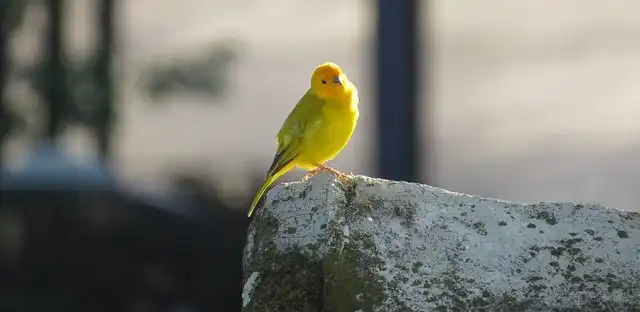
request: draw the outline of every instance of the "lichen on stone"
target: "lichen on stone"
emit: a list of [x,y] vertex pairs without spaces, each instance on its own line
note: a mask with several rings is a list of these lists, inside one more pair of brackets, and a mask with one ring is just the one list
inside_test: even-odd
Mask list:
[[266,204],[257,214],[250,227],[244,260],[245,282],[256,271],[259,277],[245,311],[491,311],[637,311],[640,303],[640,215],[594,205],[546,202],[529,204],[509,202],[453,192],[420,184],[356,177],[342,183],[325,174],[320,174],[309,181],[285,184],[268,193]]

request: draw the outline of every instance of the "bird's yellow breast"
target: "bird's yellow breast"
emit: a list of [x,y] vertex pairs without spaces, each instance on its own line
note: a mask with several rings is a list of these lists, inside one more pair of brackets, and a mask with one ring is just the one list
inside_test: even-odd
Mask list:
[[323,163],[332,159],[341,151],[348,142],[352,135],[356,126],[359,114],[357,103],[357,95],[353,95],[355,97],[346,103],[330,101],[324,103],[321,111],[322,117],[315,122],[320,123],[317,131],[309,139],[300,153],[300,165],[308,169],[315,167],[315,163]]

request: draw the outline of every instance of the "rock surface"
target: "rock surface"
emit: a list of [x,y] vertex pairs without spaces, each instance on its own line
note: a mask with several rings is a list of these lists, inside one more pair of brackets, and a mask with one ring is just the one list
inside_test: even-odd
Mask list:
[[487,311],[640,311],[640,215],[589,204],[565,203],[549,203],[521,204],[457,193],[424,185],[376,179],[359,176],[346,183],[337,182],[325,173],[306,181],[278,185],[268,193],[263,206],[259,208],[249,229],[244,255],[243,311]]

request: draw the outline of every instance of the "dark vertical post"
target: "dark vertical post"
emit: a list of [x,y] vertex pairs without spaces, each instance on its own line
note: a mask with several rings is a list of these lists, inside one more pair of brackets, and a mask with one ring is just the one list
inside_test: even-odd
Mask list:
[[44,93],[44,98],[47,110],[47,117],[46,136],[51,142],[55,142],[62,129],[64,114],[70,104],[70,94],[68,89],[66,72],[63,33],[63,19],[64,0],[48,0],[48,9],[49,25],[47,37],[47,53],[45,77],[46,83]]
[[406,181],[419,181],[419,172],[418,160],[427,161],[420,156],[418,129],[418,94],[417,90],[420,67],[418,61],[419,50],[418,31],[418,3],[422,0],[378,0],[377,41],[377,71],[376,75],[377,83],[376,88],[378,105],[377,144],[377,156],[378,174],[383,178]]
[[4,145],[5,137],[8,133],[10,131],[9,126],[11,123],[6,108],[4,92],[7,81],[8,71],[8,64],[7,60],[8,56],[8,47],[9,33],[10,31],[8,17],[9,19],[10,1],[1,1],[0,4],[0,124],[0,174],[4,164]]
[[114,53],[114,20],[115,0],[100,0],[101,4],[98,13],[98,30],[99,34],[98,39],[98,53],[96,65],[96,80],[99,91],[98,99],[97,120],[95,132],[99,156],[102,160],[106,160],[110,159],[111,153],[111,138],[114,114],[115,114],[114,104],[113,83],[111,75],[112,60]]

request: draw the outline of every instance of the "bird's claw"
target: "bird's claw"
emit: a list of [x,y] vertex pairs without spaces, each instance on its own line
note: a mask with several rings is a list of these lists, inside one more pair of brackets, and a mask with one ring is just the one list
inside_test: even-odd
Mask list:
[[309,171],[303,176],[302,180],[305,181],[309,180],[310,178],[319,173],[325,171],[323,172],[328,172],[332,174],[336,177],[336,179],[342,182],[348,182],[349,180],[353,175],[350,171],[346,174],[327,166],[323,165],[317,165],[319,166]]
[[302,181],[307,181],[317,174],[322,170],[318,168],[313,168],[315,169],[310,170],[303,176]]
[[345,183],[349,181],[351,177],[351,174],[339,174],[341,175],[336,175],[336,178],[341,182]]
[[335,176],[337,180],[344,183],[349,181],[352,175],[350,172],[345,174],[346,173],[343,173],[334,169],[332,170],[328,170]]

